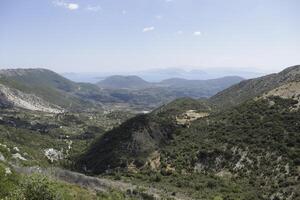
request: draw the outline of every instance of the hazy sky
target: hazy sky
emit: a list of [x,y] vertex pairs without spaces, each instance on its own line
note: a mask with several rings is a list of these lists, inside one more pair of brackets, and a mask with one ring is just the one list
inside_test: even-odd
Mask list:
[[89,72],[139,70],[154,68],[178,67],[191,68],[212,68],[217,67],[244,68],[250,70],[275,71],[291,65],[300,64],[300,0],[294,0],[53,0],[0,0],[0,68],[29,67],[43,67],[52,69],[59,72]]

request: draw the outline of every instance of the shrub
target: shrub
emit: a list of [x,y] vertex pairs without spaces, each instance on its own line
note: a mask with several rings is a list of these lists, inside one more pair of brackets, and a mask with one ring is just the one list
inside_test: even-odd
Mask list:
[[54,190],[53,185],[53,184],[47,177],[40,175],[35,174],[27,177],[24,177],[21,184],[19,189],[10,194],[10,198],[8,199],[15,200],[60,200],[62,199],[58,193]]

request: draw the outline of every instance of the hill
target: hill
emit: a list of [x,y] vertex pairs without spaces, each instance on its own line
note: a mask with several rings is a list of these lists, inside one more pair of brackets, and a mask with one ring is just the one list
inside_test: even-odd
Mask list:
[[102,88],[119,89],[140,89],[148,87],[151,87],[151,83],[148,82],[137,76],[126,76],[114,75],[116,76],[111,76],[97,83],[98,86]]
[[95,107],[93,100],[88,96],[94,93],[100,92],[100,90],[95,86],[91,84],[82,84],[73,82],[49,70],[43,69],[11,69],[7,70],[0,70],[0,76],[1,92],[3,99],[18,107],[34,110],[50,112],[61,112],[64,110],[77,110]]
[[120,126],[108,132],[99,140],[95,143],[80,162],[83,167],[96,173],[99,173],[109,169],[114,169],[120,167],[126,167],[130,165],[133,165],[137,167],[142,167],[147,161],[148,157],[158,149],[167,144],[172,138],[172,132],[176,129],[175,116],[187,109],[195,108],[196,105],[203,110],[207,111],[209,107],[199,104],[198,100],[188,99],[186,98],[177,100],[165,106],[159,108],[148,115],[139,115],[127,121]]
[[[279,73],[248,81],[238,84],[205,101],[186,99],[181,99],[159,108],[147,115],[141,115],[129,120],[120,126],[104,134],[77,162],[77,166],[95,174],[120,171],[126,176],[134,177],[138,180],[153,180],[150,176],[163,176],[157,182],[158,187],[166,188],[166,190],[184,191],[196,199],[212,199],[217,197],[221,199],[296,199],[300,196],[299,191],[299,167],[300,139],[298,122],[300,114],[299,107],[299,84],[300,66],[294,66]],[[215,109],[215,104],[219,107],[226,105],[228,109]]]
[[236,77],[226,77],[218,79],[202,81],[197,81],[181,79],[180,81],[168,80],[161,83],[149,83],[138,77],[134,76],[112,76],[101,82],[100,87],[94,84],[86,83],[77,83],[69,80],[52,71],[45,69],[10,69],[8,70],[0,70],[0,84],[1,107],[15,107],[43,112],[60,113],[66,111],[77,111],[99,109],[104,108],[108,110],[113,109],[126,109],[140,111],[151,110],[161,105],[169,102],[177,98],[186,97],[200,98],[203,97],[209,97],[243,79]]
[[210,102],[223,107],[233,106],[241,103],[247,100],[263,94],[264,93],[280,86],[289,82],[296,81],[300,81],[300,65],[296,65],[298,66],[293,66],[286,69],[281,72],[276,74],[272,74],[258,78],[243,81],[238,84],[234,85],[215,95],[210,99]]
[[136,109],[145,110],[151,110],[156,108],[164,104],[172,101],[178,98],[188,97],[195,98],[211,97],[213,95],[230,86],[239,82],[244,79],[237,77],[225,77],[217,79],[207,80],[191,80],[181,79],[175,78],[162,81],[163,82],[153,83],[147,82],[138,78],[134,79],[137,81],[131,81],[126,77],[118,77],[116,83],[114,78],[108,78],[109,81],[103,80],[108,84],[103,84],[103,82],[99,82],[100,86],[105,88],[101,92],[104,93],[110,98],[110,102],[125,104]]

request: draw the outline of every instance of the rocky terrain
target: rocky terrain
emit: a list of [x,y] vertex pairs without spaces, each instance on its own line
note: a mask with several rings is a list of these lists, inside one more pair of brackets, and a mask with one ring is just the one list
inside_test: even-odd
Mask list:
[[27,94],[15,89],[12,89],[4,85],[0,85],[0,92],[2,97],[6,102],[12,106],[30,110],[37,111],[52,113],[60,113],[64,112],[63,108],[60,107],[56,105],[53,105],[45,100],[33,94]]

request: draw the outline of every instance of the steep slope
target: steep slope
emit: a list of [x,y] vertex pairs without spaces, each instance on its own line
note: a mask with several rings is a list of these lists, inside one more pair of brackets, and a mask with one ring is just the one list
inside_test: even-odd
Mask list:
[[151,87],[151,83],[148,82],[137,76],[126,76],[114,75],[116,76],[112,76],[108,77],[102,81],[98,82],[97,85],[102,88],[119,89],[140,89],[148,87]]
[[287,68],[281,72],[276,74],[273,74],[253,79],[243,81],[221,92],[210,98],[210,102],[214,103],[220,107],[225,107],[232,106],[236,105],[260,95],[282,85],[292,81],[300,81],[300,65]]
[[35,95],[31,94],[27,94],[15,89],[10,88],[0,84],[0,88],[1,96],[3,96],[3,98],[2,102],[7,102],[6,105],[8,102],[11,108],[13,106],[21,108],[35,111],[39,111],[51,113],[60,113],[64,112],[64,109],[56,105],[51,104],[41,98],[40,98]]
[[297,199],[299,196],[299,169],[300,163],[298,157],[300,153],[300,138],[299,129],[300,111],[290,109],[297,107],[298,101],[291,99],[283,99],[279,97],[270,96],[264,99],[252,100],[237,107],[220,113],[212,114],[208,117],[194,121],[189,128],[185,128],[178,130],[172,141],[161,150],[160,159],[161,170],[166,171],[171,168],[174,172],[198,173],[230,178],[232,180],[246,180],[252,187],[256,188],[259,199]]
[[[138,173],[142,176],[146,176],[154,171],[170,180],[164,184],[177,188],[175,191],[183,189],[188,192],[196,199],[212,199],[214,196],[208,192],[200,192],[216,187],[209,183],[200,190],[196,183],[212,177],[240,185],[243,188],[248,188],[252,196],[242,197],[245,191],[233,192],[243,199],[296,199],[300,197],[299,170],[300,164],[298,156],[300,152],[299,118],[300,114],[299,106],[300,94],[299,80],[300,65],[286,69],[280,73],[244,82],[212,98],[213,103],[220,105],[229,105],[228,109],[212,109],[210,101],[199,101],[187,99],[178,100],[155,110],[150,114],[136,117],[126,122],[119,127],[107,133],[94,144],[87,153],[78,160],[78,166],[88,172],[98,174],[107,171],[122,171]],[[228,196],[230,192],[218,191],[222,199],[234,199],[238,197]],[[179,183],[176,181],[186,177],[194,177],[188,181]],[[218,101],[230,95],[230,100],[224,99],[224,104]],[[233,108],[232,103],[240,103]]]
[[182,113],[186,110],[195,109],[199,111],[209,112],[209,107],[200,101],[187,98],[179,99],[167,105],[160,107],[148,115],[139,115],[127,121],[120,126],[108,132],[93,145],[86,154],[82,156],[78,162],[78,166],[82,169],[85,169],[94,173],[100,173],[106,171],[104,170],[119,168],[126,168],[129,166],[136,168],[142,168],[146,162],[153,157],[153,153],[163,147],[172,139],[172,135],[176,128],[176,116]]
[[81,84],[75,83],[49,70],[43,69],[9,69],[7,70],[0,70],[0,76],[1,92],[3,97],[12,104],[16,106],[28,109],[44,111],[56,108],[62,111],[63,109],[70,110],[83,109],[93,107],[93,102],[90,101],[87,94],[99,91],[99,89],[90,84]]

